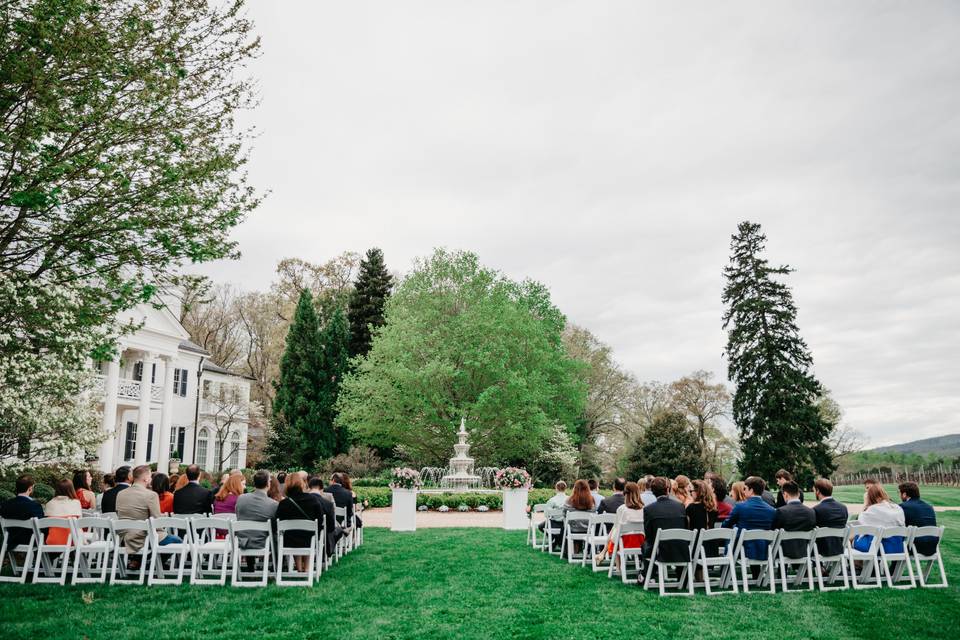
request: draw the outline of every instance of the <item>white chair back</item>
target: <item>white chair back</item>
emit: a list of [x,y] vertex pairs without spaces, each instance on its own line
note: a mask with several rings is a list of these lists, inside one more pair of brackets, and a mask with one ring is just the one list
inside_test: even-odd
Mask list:
[[[692,553],[693,548],[698,535],[698,531],[683,529],[659,529],[651,551],[644,583],[644,589],[650,589],[653,585],[652,577],[655,568],[657,572],[657,578],[656,582],[661,596],[674,595],[694,595],[694,567]],[[666,544],[675,543],[685,543],[685,560],[667,560],[662,557],[663,550]],[[668,579],[669,568],[681,568],[675,579]],[[683,589],[686,584],[686,590],[672,593],[667,591],[667,588]],[[674,545],[678,550],[680,545]]]

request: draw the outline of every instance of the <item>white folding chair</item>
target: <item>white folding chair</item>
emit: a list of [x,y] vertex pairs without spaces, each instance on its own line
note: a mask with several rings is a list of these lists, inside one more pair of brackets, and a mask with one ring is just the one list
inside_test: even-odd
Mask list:
[[[149,534],[153,551],[148,576],[148,585],[163,584],[182,584],[188,561],[192,557],[193,548],[189,521],[180,518],[168,517],[150,518]],[[160,544],[167,535],[182,536],[180,543]],[[166,568],[164,560],[165,556],[169,558],[172,566]]]
[[[871,536],[870,544],[867,551],[859,551],[851,543],[847,548],[847,558],[851,575],[853,589],[878,588],[882,586],[881,579],[881,571],[878,563],[880,542],[882,531],[880,527],[860,525],[851,527],[851,531],[854,536]],[[862,566],[860,573],[856,568],[856,562],[861,562]],[[872,575],[874,579],[873,585],[869,583]]]
[[[736,531],[728,528],[702,529],[697,539],[693,559],[701,574],[702,580],[698,581],[694,579],[694,586],[704,588],[707,595],[717,595],[725,593],[737,593],[738,589],[734,551],[736,542]],[[719,569],[719,576],[711,575],[712,569]]]
[[[909,551],[910,545],[913,541],[913,528],[901,527],[885,527],[881,535],[880,554],[880,561],[887,584],[890,588],[901,589],[910,589],[916,587],[916,579],[914,574]],[[900,540],[901,552],[888,552],[884,544],[885,541],[895,542],[898,538]],[[905,568],[909,579],[905,585],[902,580]]]
[[[148,534],[149,528],[149,521],[118,519],[111,521],[114,543],[110,584],[141,584],[145,581],[151,547],[151,540]],[[125,538],[126,534],[142,532],[144,535],[143,544],[139,551],[133,551],[126,545]],[[134,557],[139,558],[140,565],[138,570],[131,574],[137,577],[130,577],[127,565]]]
[[[70,558],[73,550],[73,530],[68,518],[45,517],[32,519],[37,544],[33,575],[33,583],[56,583],[64,586],[69,573]],[[68,534],[65,544],[51,544],[47,542],[50,528],[62,528],[68,530]]]
[[[768,588],[770,593],[775,593],[774,555],[779,534],[779,530],[750,530],[740,529],[737,537],[735,556],[741,571],[741,587],[744,593],[749,593],[751,585],[758,588]],[[760,545],[765,545],[765,559],[754,559],[747,556],[747,544],[751,542],[756,542]],[[751,575],[756,566],[757,572],[756,578]]]
[[[544,549],[551,555],[562,555],[563,551],[562,538],[564,531],[564,513],[563,509],[555,508],[547,508],[544,513],[545,517],[544,531],[545,539]],[[555,540],[561,540],[561,545],[559,551],[554,551]]]
[[[686,595],[690,596],[694,595],[694,566],[692,552],[697,536],[697,531],[685,529],[659,529],[654,542],[648,563],[643,585],[644,589],[650,589],[652,585],[653,570],[656,569],[659,594],[663,596]],[[681,543],[685,545],[684,560],[665,560],[662,556],[662,550],[668,543]],[[669,572],[671,568],[680,570],[679,574],[674,580],[669,580]],[[666,592],[667,588],[683,589],[686,583],[686,591]],[[679,544],[675,545],[679,550]]]
[[315,579],[319,580],[322,574],[323,570],[328,569],[332,566],[332,561],[331,554],[327,553],[326,545],[327,533],[325,519],[317,520],[318,534],[315,540],[316,552],[316,564]]
[[[316,551],[317,521],[301,519],[299,520],[285,520],[277,522],[278,540],[276,582],[277,586],[312,586],[314,579],[314,574]],[[311,535],[306,547],[288,547],[285,543],[285,533],[291,531],[307,532]],[[308,568],[306,574],[295,570],[293,559],[297,557],[307,556],[307,564]]]
[[[819,528],[814,529],[814,542],[813,546],[814,560],[814,566],[818,587],[822,591],[844,590],[849,588],[849,579],[846,561],[847,550],[849,545],[850,527],[838,528]],[[826,542],[832,539],[839,540],[840,544],[840,554],[821,553],[822,542]],[[825,586],[828,584],[833,585],[842,574],[843,586]],[[830,566],[830,573],[825,579],[824,572]]]
[[623,583],[627,584],[631,578],[629,564],[632,558],[634,565],[634,570],[633,578],[639,580],[642,575],[642,569],[641,565],[643,556],[642,545],[635,547],[623,547],[623,538],[628,535],[635,536],[644,534],[643,522],[628,522],[619,526],[617,534],[613,541],[613,551],[611,555],[611,561],[608,571],[608,578],[612,578],[615,574],[619,574]]
[[232,521],[218,517],[203,518],[193,518],[188,521],[192,531],[192,559],[191,584],[208,584],[225,585],[228,572],[231,548],[229,526]]
[[[242,521],[238,520],[230,523],[231,537],[233,542],[232,559],[233,563],[232,576],[232,585],[238,587],[267,586],[271,565],[275,567],[273,538],[271,522]],[[242,547],[241,543],[244,538],[240,533],[254,532],[266,534],[261,545],[258,541],[257,546]],[[248,558],[252,558],[255,565],[259,561],[262,565],[262,569],[258,571],[244,571]],[[260,577],[256,580],[247,580],[256,577]]]
[[339,561],[349,550],[347,544],[349,524],[346,520],[346,507],[335,507],[335,523],[340,525],[344,530],[344,534],[337,543],[335,550],[335,555],[334,560]]
[[[605,571],[609,569],[609,564],[599,564],[594,561],[598,551],[606,547],[609,538],[608,525],[611,527],[616,523],[617,517],[616,513],[593,514],[589,521],[585,546],[581,565],[585,566],[589,561],[593,572]],[[612,556],[607,557],[607,563],[612,562]]]
[[85,517],[70,522],[74,529],[73,538],[75,545],[74,570],[72,580],[73,584],[94,583],[106,583],[110,566],[110,556],[114,547],[114,537],[111,519],[96,517]]
[[[565,549],[568,563],[582,563],[584,554],[586,553],[586,543],[589,532],[588,524],[590,520],[595,515],[595,512],[583,511],[568,511],[564,523],[564,535],[561,552]],[[579,523],[584,527],[584,532],[575,532],[572,530],[574,523]],[[582,543],[581,553],[577,554],[575,550],[575,545],[576,541]]]
[[238,519],[235,513],[220,513],[218,514],[211,514],[210,517],[215,518],[220,520],[235,521]]
[[[794,587],[800,587],[805,577],[809,590],[814,590],[814,574],[812,564],[812,548],[815,535],[814,530],[806,531],[787,531],[781,530],[777,545],[775,562],[779,572],[782,590],[786,593],[790,590],[789,586],[792,582]],[[801,557],[791,557],[788,551],[795,546],[803,548]],[[784,543],[792,542],[798,543],[794,545],[788,544],[786,548]],[[790,568],[796,568],[791,574]]]
[[546,503],[539,503],[534,505],[533,505],[529,514],[529,521],[527,539],[527,544],[530,544],[534,548],[541,548],[543,543],[542,542],[538,543],[537,537],[538,525],[534,516],[537,512],[543,514],[546,508]]
[[[915,527],[910,545],[910,550],[916,563],[917,577],[921,587],[938,588],[946,588],[948,584],[940,549],[940,544],[945,530],[944,526]],[[934,554],[923,554],[917,548],[917,543],[933,542],[932,538],[936,538],[936,545]],[[940,581],[934,584],[929,583],[929,578],[935,564],[939,567]],[[929,562],[925,572],[922,566],[922,562]]]
[[[28,577],[33,568],[33,562],[35,557],[36,535],[32,520],[19,520],[0,518],[0,528],[3,534],[3,540],[0,546],[0,568],[5,558],[9,561],[12,572],[11,576],[0,575],[0,582],[13,582],[26,583]],[[23,530],[29,532],[29,542],[14,546],[9,545],[11,530]],[[18,565],[17,554],[24,554],[24,563],[22,567]]]

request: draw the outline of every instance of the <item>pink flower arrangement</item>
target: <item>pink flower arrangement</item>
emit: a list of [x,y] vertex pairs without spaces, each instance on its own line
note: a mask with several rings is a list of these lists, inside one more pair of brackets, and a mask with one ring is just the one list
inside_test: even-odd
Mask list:
[[507,467],[497,471],[494,478],[495,486],[501,489],[529,489],[532,483],[532,479],[529,473],[523,468],[511,467]]
[[392,478],[389,484],[390,488],[395,489],[415,489],[421,486],[420,474],[417,470],[410,468],[394,468],[392,471]]

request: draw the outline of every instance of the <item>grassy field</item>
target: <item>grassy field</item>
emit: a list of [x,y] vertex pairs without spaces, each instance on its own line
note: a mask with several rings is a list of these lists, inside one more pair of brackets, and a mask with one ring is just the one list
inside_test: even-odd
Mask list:
[[[960,487],[953,487],[926,485],[920,487],[922,499],[935,506],[955,506],[960,507]],[[835,498],[845,503],[855,504],[863,502],[864,489],[862,485],[836,487],[834,493]],[[899,492],[896,485],[884,485],[885,489],[895,503],[900,501]],[[815,499],[812,493],[805,496],[811,500]]]
[[[766,594],[665,599],[536,552],[523,544],[523,533],[488,529],[431,529],[405,535],[371,528],[364,546],[343,560],[312,589],[293,588],[173,587],[0,585],[0,636],[5,640],[20,638],[184,638],[543,638],[547,639],[672,638],[817,639],[840,638],[956,638],[960,621],[960,591],[956,585],[948,589],[901,591],[887,589],[857,592]],[[952,584],[960,585],[960,513],[939,514],[949,533],[944,548]]]

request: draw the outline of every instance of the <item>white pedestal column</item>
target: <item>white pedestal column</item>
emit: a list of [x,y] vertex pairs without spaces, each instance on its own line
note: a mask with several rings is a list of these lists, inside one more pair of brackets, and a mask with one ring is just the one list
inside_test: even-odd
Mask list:
[[156,360],[156,355],[149,353],[144,356],[142,361],[138,415],[136,438],[136,448],[134,458],[134,464],[139,466],[147,463],[147,452],[151,407],[152,386],[151,381],[153,365]]
[[119,361],[115,359],[108,363],[104,384],[103,414],[101,423],[104,439],[99,448],[98,461],[99,469],[105,473],[113,470],[115,442],[118,436],[117,423],[117,402],[119,379]]
[[169,447],[172,422],[173,398],[173,359],[165,356],[164,362],[162,403],[159,436],[157,444],[157,469],[162,472],[168,469],[169,463]]
[[528,528],[528,522],[526,510],[528,498],[528,489],[505,489],[503,492],[503,529],[508,530],[524,530]]
[[392,489],[391,522],[391,531],[416,531],[416,513],[417,491],[414,489]]

